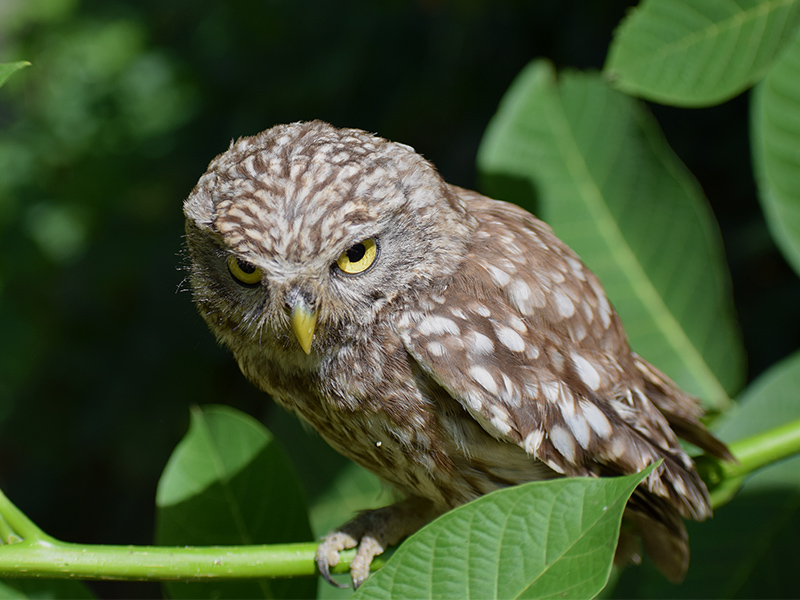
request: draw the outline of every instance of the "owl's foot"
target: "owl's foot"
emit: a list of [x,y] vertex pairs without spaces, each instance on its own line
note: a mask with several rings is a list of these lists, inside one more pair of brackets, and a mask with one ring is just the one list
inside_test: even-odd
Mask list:
[[369,575],[371,563],[374,557],[383,553],[388,546],[396,544],[440,514],[430,501],[415,497],[387,507],[363,512],[337,530],[325,536],[316,551],[316,562],[320,573],[325,580],[337,587],[344,587],[331,578],[330,569],[339,563],[339,551],[358,547],[356,554],[350,565],[350,573],[354,588],[358,588]]

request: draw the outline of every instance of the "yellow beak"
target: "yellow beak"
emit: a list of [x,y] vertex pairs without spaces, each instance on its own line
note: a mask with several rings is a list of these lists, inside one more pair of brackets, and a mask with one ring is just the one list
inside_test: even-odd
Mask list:
[[306,354],[310,354],[311,346],[314,334],[316,321],[318,316],[319,309],[310,310],[302,302],[298,302],[293,308],[291,312],[291,321],[294,332],[302,348]]

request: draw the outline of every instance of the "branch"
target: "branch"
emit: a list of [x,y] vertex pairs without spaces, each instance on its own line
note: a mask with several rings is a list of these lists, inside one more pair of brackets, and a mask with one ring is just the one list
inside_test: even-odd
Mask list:
[[[46,578],[57,579],[161,581],[166,580],[198,581],[299,576],[313,576],[317,574],[314,558],[317,543],[200,547],[85,545],[62,542],[47,535],[31,521],[0,491],[0,533],[2,540],[0,547],[0,578]],[[334,573],[346,573],[355,551],[341,552],[341,560]]]
[[[86,545],[63,542],[50,537],[28,519],[0,490],[0,578],[35,578],[99,580],[164,580],[207,581],[211,580],[313,576],[317,573],[314,559],[317,543],[204,547],[131,546]],[[748,475],[773,463],[800,453],[800,419],[785,425],[735,443],[729,446],[739,462],[727,463],[705,455],[697,458],[698,470],[708,485],[714,508],[730,500]],[[341,561],[332,572],[346,573],[355,551],[341,552]],[[385,563],[385,557],[377,557],[371,566],[375,570]]]
[[738,441],[729,446],[733,455],[737,458],[738,462],[726,462],[707,455],[698,456],[695,460],[699,474],[708,487],[714,509],[730,501],[741,487],[747,476],[774,463],[800,454],[800,420],[795,420],[781,426]]

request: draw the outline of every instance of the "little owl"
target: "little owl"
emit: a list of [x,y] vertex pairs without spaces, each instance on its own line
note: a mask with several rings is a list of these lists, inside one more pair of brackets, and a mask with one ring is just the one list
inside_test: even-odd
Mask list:
[[636,472],[659,460],[664,461],[637,489],[624,512],[630,534],[618,544],[617,560],[638,560],[638,537],[660,570],[673,581],[681,580],[688,566],[688,541],[682,518],[703,520],[712,514],[707,491],[677,436],[720,458],[731,458],[727,449],[702,426],[698,401],[679,390],[668,377],[631,350],[622,325],[597,279],[548,226],[521,208],[446,183],[431,165],[411,148],[355,129],[339,129],[317,121],[277,126],[255,136],[238,140],[212,161],[184,205],[192,287],[197,308],[217,338],[230,348],[246,378],[309,424],[335,449],[371,471],[404,495],[403,502],[361,514],[324,538],[316,553],[319,570],[327,580],[340,550],[358,547],[350,572],[355,586],[366,578],[372,558],[442,513],[496,489],[529,481],[566,476],[612,476]]

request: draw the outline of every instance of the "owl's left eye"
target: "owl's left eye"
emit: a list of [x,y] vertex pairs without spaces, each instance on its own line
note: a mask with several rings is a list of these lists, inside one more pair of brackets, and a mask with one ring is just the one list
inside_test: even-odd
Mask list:
[[258,284],[262,278],[262,270],[249,263],[232,255],[227,258],[227,265],[231,274],[237,282],[247,286],[253,286]]
[[348,274],[359,274],[364,272],[372,266],[376,259],[378,254],[378,246],[375,238],[369,238],[352,246],[340,255],[336,262],[336,264],[341,271]]

